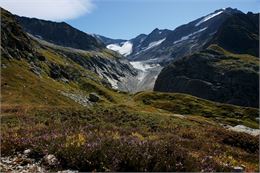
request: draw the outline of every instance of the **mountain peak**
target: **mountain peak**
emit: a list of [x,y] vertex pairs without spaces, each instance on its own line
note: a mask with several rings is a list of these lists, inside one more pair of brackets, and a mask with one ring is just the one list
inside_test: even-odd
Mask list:
[[221,11],[234,14],[235,13],[243,13],[241,11],[236,8],[226,7],[228,8],[223,8],[216,11]]

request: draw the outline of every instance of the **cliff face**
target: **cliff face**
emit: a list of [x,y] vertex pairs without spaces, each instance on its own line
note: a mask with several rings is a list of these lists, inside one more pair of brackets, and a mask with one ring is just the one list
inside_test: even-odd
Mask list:
[[197,53],[175,62],[163,69],[155,84],[154,90],[159,91],[187,93],[196,96],[210,100],[244,106],[248,106],[257,107],[259,102],[258,101],[259,86],[258,81],[259,74],[258,58],[252,56],[228,55],[222,53],[209,51],[205,51],[203,52]]

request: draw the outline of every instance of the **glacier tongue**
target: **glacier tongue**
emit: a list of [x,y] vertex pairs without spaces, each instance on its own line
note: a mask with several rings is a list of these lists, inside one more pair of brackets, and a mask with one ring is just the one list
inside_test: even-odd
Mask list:
[[154,85],[157,78],[157,77],[162,69],[162,65],[161,67],[156,61],[151,60],[147,60],[145,61],[133,61],[129,63],[134,67],[134,68],[138,70],[137,80],[138,80],[135,85],[135,87],[133,90],[133,92],[137,92],[147,90],[153,90]]

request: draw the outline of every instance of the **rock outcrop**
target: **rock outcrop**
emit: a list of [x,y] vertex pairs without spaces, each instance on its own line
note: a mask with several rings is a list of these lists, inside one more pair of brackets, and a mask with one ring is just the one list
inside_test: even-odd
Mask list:
[[209,100],[243,106],[258,107],[259,101],[259,85],[258,81],[259,75],[258,70],[259,66],[257,57],[241,57],[238,55],[229,56],[221,53],[213,52],[208,50],[203,52],[197,53],[174,62],[162,70],[156,81],[154,89],[155,91],[174,92],[186,93]]

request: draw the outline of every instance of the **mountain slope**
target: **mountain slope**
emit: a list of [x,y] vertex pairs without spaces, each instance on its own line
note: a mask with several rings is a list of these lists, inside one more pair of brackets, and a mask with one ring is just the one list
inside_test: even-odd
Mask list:
[[259,69],[258,58],[253,56],[245,55],[232,54],[223,50],[214,44],[209,49],[183,58],[174,62],[162,70],[157,79],[154,88],[155,91],[176,92],[187,93],[202,98],[219,102],[245,106],[258,107],[259,101],[258,92],[259,94],[259,86],[258,82],[259,74]]
[[102,80],[99,76],[76,63],[70,59],[52,49],[42,45],[28,36],[17,23],[13,15],[1,8],[1,35],[1,53],[1,102],[2,106],[7,105],[28,105],[33,106],[37,105],[60,106],[81,106],[82,102],[79,103],[70,97],[74,94],[81,98],[83,93],[87,93],[93,91],[97,92],[105,100],[111,100],[110,89],[105,87],[104,84],[110,85],[107,81]]
[[[29,35],[25,33],[21,27],[17,23],[14,17],[2,8],[1,12],[2,20],[1,24],[2,32],[1,42],[2,41],[1,49],[2,75],[1,79],[2,85],[2,99],[10,103],[16,102],[27,103],[36,103],[45,102],[46,104],[58,102],[54,104],[65,103],[75,102],[61,93],[79,94],[79,98],[82,90],[87,93],[94,91],[103,95],[105,100],[110,99],[111,87],[127,91],[132,89],[131,86],[135,83],[136,70],[123,58],[114,52],[104,48],[97,51],[88,51],[59,46]],[[21,92],[25,92],[19,97],[14,97]],[[47,97],[38,94],[43,91]],[[27,99],[23,98],[27,95]]]
[[123,42],[125,42],[128,40],[120,39],[114,39],[99,35],[95,34],[92,35],[98,40],[106,45],[113,44],[119,44]]
[[[244,106],[257,107],[259,106],[259,85],[258,81],[259,75],[259,58],[251,55],[258,55],[258,47],[259,35],[258,30],[259,22],[256,20],[251,20],[260,14],[235,14],[229,18],[220,26],[220,30],[216,33],[212,40],[206,44],[212,44],[206,49],[175,61],[163,69],[159,75],[154,86],[154,90],[158,91],[175,92],[188,93],[192,95],[210,100]],[[227,50],[226,50],[218,45],[224,46]],[[237,54],[239,53],[249,53],[247,54]]]
[[214,35],[218,30],[222,23],[226,21],[226,19],[233,15],[241,12],[235,9],[228,8],[224,9],[217,10],[210,14],[178,27],[174,30],[169,33],[164,41],[159,45],[155,47],[143,52],[133,57],[137,61],[143,60],[154,59],[158,62],[163,65],[167,65],[171,61],[193,53],[203,49],[205,44],[210,40],[211,40]]
[[54,22],[28,18],[16,16],[16,18],[22,26],[24,30],[28,32],[31,36],[30,37],[37,42],[59,53],[65,59],[69,59],[86,69],[94,72],[115,89],[126,91],[131,91],[135,90],[137,81],[135,77],[137,73],[136,69],[132,68],[128,61],[118,54],[105,48],[104,44],[95,38],[72,27],[65,23],[58,23]]
[[76,29],[64,22],[59,22],[61,23],[48,21],[32,18],[22,17],[16,16],[16,18],[25,31],[35,36],[45,40],[52,43],[63,46],[86,50],[99,49],[100,49],[104,48],[104,44],[99,42],[93,37],[90,35]]
[[259,21],[258,23],[259,16],[258,14],[248,13],[247,15],[241,14],[238,13],[227,19],[222,25],[218,31],[214,36],[214,37],[208,44],[208,45],[213,44],[217,44],[226,50],[236,53],[241,54],[249,54],[258,57],[259,55],[258,45],[259,41]]

